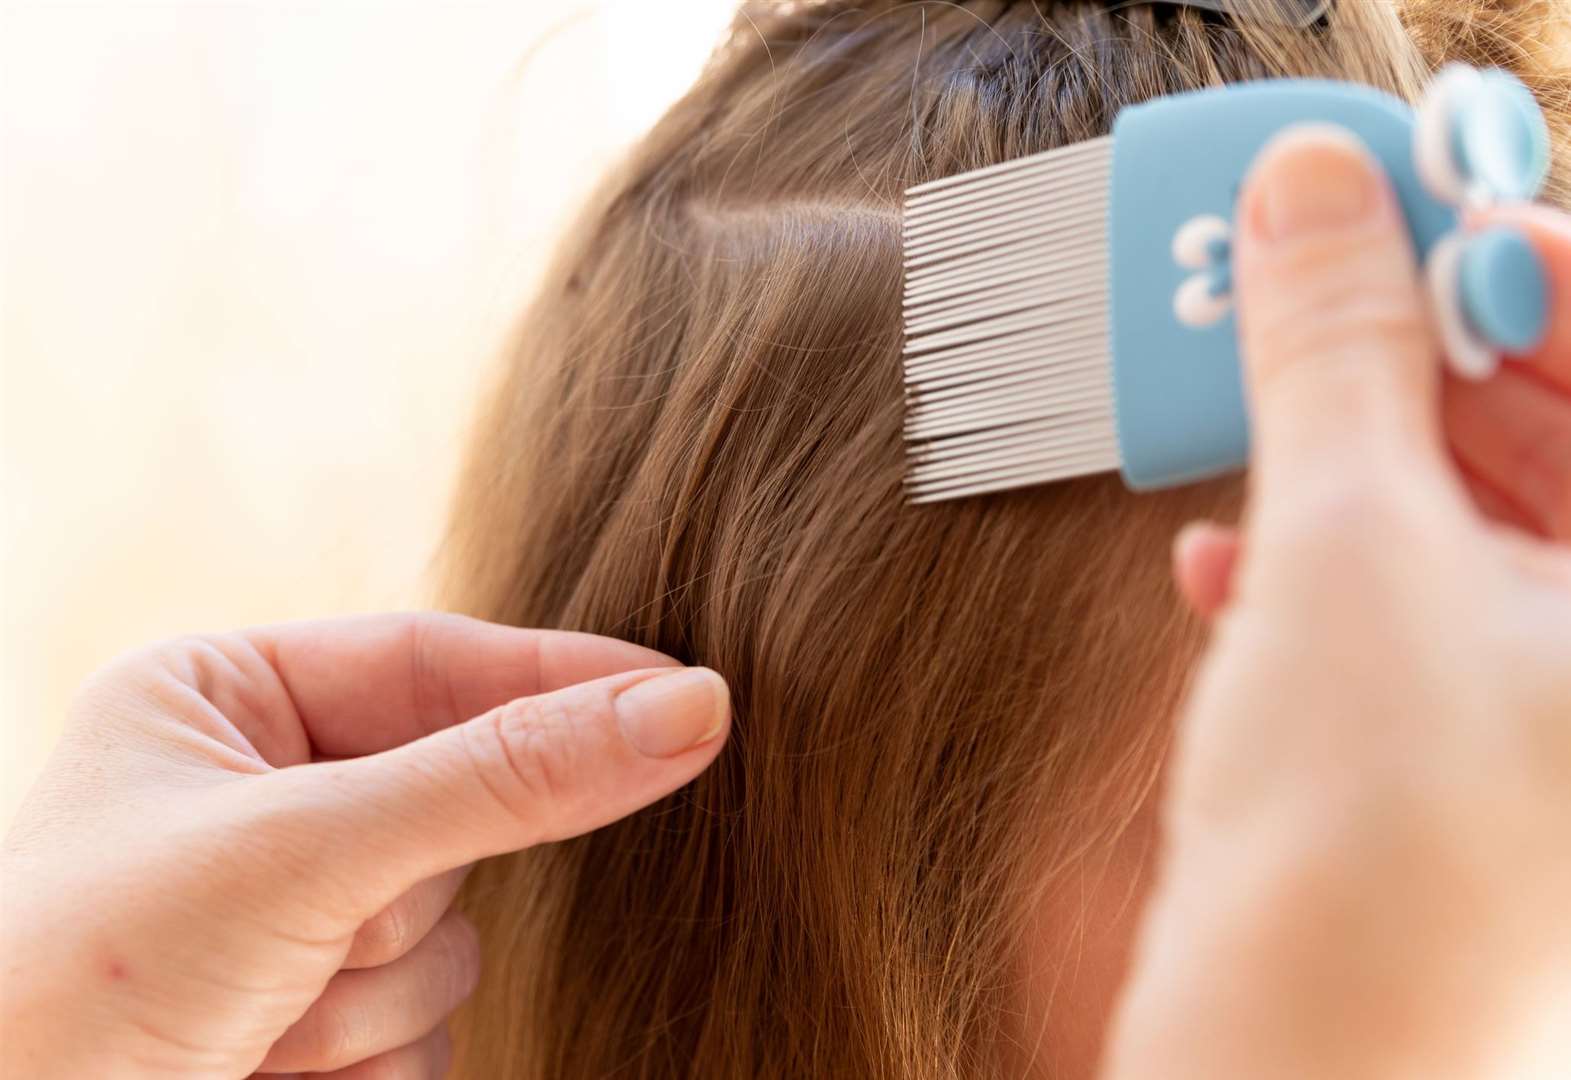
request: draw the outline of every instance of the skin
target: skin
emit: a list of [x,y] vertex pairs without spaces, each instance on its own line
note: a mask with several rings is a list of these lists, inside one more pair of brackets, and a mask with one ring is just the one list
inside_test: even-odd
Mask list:
[[[1571,543],[1571,221],[1558,212],[1530,206],[1497,209],[1475,216],[1472,226],[1507,225],[1522,229],[1535,244],[1548,273],[1554,316],[1543,345],[1529,355],[1511,357],[1500,376],[1483,384],[1442,376],[1440,413],[1447,448],[1478,513],[1498,527],[1502,537],[1525,536],[1561,544]],[[1158,868],[1159,837],[1154,806],[1147,805],[1113,850],[1077,872],[1065,889],[1039,911],[1030,954],[1031,984],[1026,992],[1035,1012],[1044,1017],[1042,1041],[1016,1057],[1045,1076],[1088,1077],[1095,1075],[1118,992],[1127,977],[1140,924],[1138,907],[1129,900],[1149,889]],[[1232,525],[1196,520],[1179,533],[1173,548],[1174,581],[1187,604],[1204,619],[1219,619],[1232,602],[1242,548],[1242,530]],[[1250,282],[1268,288],[1296,289],[1294,279],[1276,282],[1266,279]],[[1270,172],[1256,178],[1257,186],[1272,183]],[[1043,1047],[1053,1047],[1051,1061],[1042,1060]],[[1257,297],[1248,294],[1240,300],[1247,308]],[[1073,933],[1066,941],[1065,927],[1084,928]]]
[[[1163,800],[1163,856],[1102,1074],[1110,1080],[1218,1077],[1497,1077],[1571,1059],[1571,926],[1571,638],[1571,552],[1566,551],[1571,303],[1566,219],[1537,212],[1502,212],[1527,226],[1551,267],[1557,312],[1548,346],[1488,386],[1443,389],[1414,254],[1386,179],[1351,134],[1313,127],[1284,134],[1265,151],[1241,194],[1237,247],[1240,319],[1256,445],[1242,533],[1202,525],[1177,543],[1178,578],[1197,608],[1215,615],[1213,638],[1180,721]],[[1518,512],[1503,519],[1495,495]]]
[[585,832],[631,812],[686,783],[713,760],[728,730],[728,693],[719,676],[638,647],[587,635],[518,630],[440,614],[305,623],[171,642],[125,657],[84,687],[61,745],[5,841],[0,869],[7,890],[1,935],[0,1034],[8,1070],[31,1077],[220,1077],[305,1073],[357,1080],[437,1077],[447,1069],[446,1017],[474,988],[480,958],[474,932],[449,906],[467,865],[479,858]]
[[[1549,280],[1553,317],[1543,344],[1529,355],[1510,357],[1497,377],[1480,384],[1445,376],[1441,408],[1445,436],[1460,474],[1480,511],[1492,520],[1523,533],[1564,544],[1571,543],[1571,220],[1561,213],[1536,206],[1498,208],[1475,216],[1472,226],[1505,225],[1523,230],[1539,253]],[[1240,530],[1210,522],[1196,522],[1179,535],[1174,548],[1174,578],[1188,604],[1201,616],[1212,618],[1227,605],[1239,554]]]
[[[1127,971],[1141,911],[1151,886],[1159,836],[1158,799],[1147,798],[1113,841],[1088,853],[1072,867],[1059,870],[1059,883],[1031,912],[1032,922],[1024,953],[1024,1030],[1036,1036],[1005,1047],[1005,1075],[1056,1080],[1088,1080],[1096,1074],[1114,1007]],[[1127,806],[1111,804],[1117,793],[1108,792],[1108,817],[1126,812]]]
[[[1537,1019],[1549,1034],[1571,967],[1571,726],[1571,558],[1561,546],[1568,483],[1563,458],[1509,428],[1528,409],[1540,439],[1564,435],[1553,401],[1571,351],[1571,303],[1558,218],[1533,227],[1554,264],[1559,313],[1550,347],[1520,370],[1551,398],[1480,389],[1441,412],[1438,369],[1412,254],[1382,177],[1347,135],[1297,131],[1272,144],[1243,190],[1238,243],[1240,309],[1257,451],[1243,533],[1202,526],[1178,543],[1178,579],[1198,609],[1215,615],[1215,637],[1184,712],[1161,807],[1163,856],[1103,1068],[1108,1080],[1252,1076],[1503,1076],[1520,1064]],[[710,764],[729,728],[728,698],[718,676],[621,643],[426,614],[302,624],[177,641],[124,658],[85,686],[61,746],[0,851],[7,900],[0,928],[0,1026],[9,1065],[30,1077],[221,1077],[304,1072],[342,1077],[438,1077],[447,1061],[441,1021],[472,988],[478,956],[471,930],[447,909],[464,869],[474,859],[591,830],[673,791]],[[1096,938],[1070,984],[1108,998],[1128,945],[1117,929]],[[1525,516],[1514,525],[1486,518],[1473,499],[1490,490]],[[1076,1015],[1082,1048],[1101,1038],[1098,1018]],[[1478,469],[1472,489],[1447,448],[1442,421],[1458,456]],[[1545,1061],[1565,1060],[1571,1046],[1548,1044]]]

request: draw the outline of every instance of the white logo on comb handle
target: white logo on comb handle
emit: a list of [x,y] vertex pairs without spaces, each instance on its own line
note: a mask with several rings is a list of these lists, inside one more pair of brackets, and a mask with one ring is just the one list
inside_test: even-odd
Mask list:
[[1175,233],[1172,250],[1175,261],[1180,267],[1196,272],[1183,282],[1174,297],[1174,313],[1180,324],[1195,329],[1203,329],[1217,324],[1231,311],[1233,299],[1231,260],[1232,246],[1232,227],[1226,220],[1216,215],[1202,215],[1192,219]]

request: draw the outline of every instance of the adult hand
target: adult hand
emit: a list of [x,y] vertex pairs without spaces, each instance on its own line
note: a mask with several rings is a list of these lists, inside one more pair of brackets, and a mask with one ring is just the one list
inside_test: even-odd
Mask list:
[[729,721],[729,697],[721,677],[632,645],[588,635],[506,628],[454,616],[415,614],[305,623],[179,640],[128,656],[98,674],[82,691],[61,744],[5,841],[1,1019],[7,1068],[27,1077],[243,1077],[252,1073],[326,1072],[335,1077],[435,1077],[446,1068],[445,1016],[474,988],[479,957],[473,931],[449,906],[467,866],[476,859],[589,831],[644,806],[689,781],[715,758]]
[[[1571,1060],[1571,718],[1571,552],[1482,515],[1442,435],[1441,374],[1414,255],[1388,180],[1352,136],[1326,129],[1295,129],[1265,150],[1241,197],[1237,250],[1240,317],[1256,443],[1237,577],[1180,723],[1165,795],[1165,856],[1110,1049],[1111,1078],[1505,1076]],[[1554,404],[1517,390],[1479,389],[1460,416],[1473,416],[1487,398],[1523,425],[1489,437],[1515,441],[1473,458],[1484,479],[1513,491],[1546,532],[1565,540],[1566,441],[1557,450],[1528,441],[1554,438]],[[1534,370],[1512,374],[1548,391],[1571,370],[1571,295],[1560,277],[1555,339]],[[1559,227],[1550,220],[1536,236],[1554,246]]]
[[[1510,226],[1525,232],[1545,263],[1553,305],[1552,320],[1544,345],[1531,354],[1511,358],[1494,377],[1482,383],[1445,375],[1442,391],[1441,415],[1445,436],[1461,475],[1481,513],[1496,522],[1540,538],[1571,544],[1571,216],[1540,206],[1514,206],[1491,210],[1475,217],[1474,226]],[[1175,579],[1186,602],[1199,616],[1213,618],[1228,602],[1241,543],[1238,528],[1212,522],[1197,522],[1183,532],[1175,546]]]

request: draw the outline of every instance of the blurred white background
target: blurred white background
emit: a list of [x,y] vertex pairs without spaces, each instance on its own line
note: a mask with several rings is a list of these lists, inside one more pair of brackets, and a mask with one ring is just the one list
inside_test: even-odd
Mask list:
[[727,24],[732,0],[517,0],[478,3],[116,2],[6,4],[0,29],[0,431],[3,447],[0,827],[48,752],[76,683],[119,650],[174,633],[325,614],[420,605],[430,599],[427,574],[477,387],[559,227],[595,174],[686,88]]

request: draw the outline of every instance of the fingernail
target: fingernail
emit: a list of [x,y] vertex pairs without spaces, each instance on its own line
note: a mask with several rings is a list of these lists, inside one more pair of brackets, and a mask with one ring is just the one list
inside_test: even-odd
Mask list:
[[1340,128],[1321,124],[1297,127],[1277,137],[1262,153],[1253,179],[1257,192],[1252,218],[1257,233],[1268,242],[1279,242],[1311,233],[1350,227],[1369,217],[1380,204],[1380,178],[1371,154],[1356,137]]
[[1197,548],[1215,535],[1218,526],[1208,520],[1193,520],[1184,525],[1176,535],[1173,544],[1173,552],[1175,559],[1182,560]]
[[1460,275],[1460,301],[1469,323],[1485,341],[1510,354],[1523,356],[1543,347],[1549,329],[1551,302],[1547,268],[1528,236],[1520,230],[1509,226],[1489,228],[1470,237],[1464,247]]
[[728,710],[729,694],[724,680],[714,671],[704,668],[688,668],[646,679],[621,692],[615,699],[614,706],[623,735],[632,746],[647,757],[668,758],[706,742],[718,735],[724,725]]

